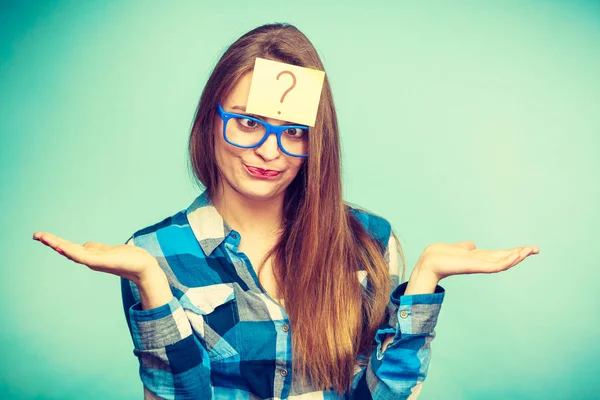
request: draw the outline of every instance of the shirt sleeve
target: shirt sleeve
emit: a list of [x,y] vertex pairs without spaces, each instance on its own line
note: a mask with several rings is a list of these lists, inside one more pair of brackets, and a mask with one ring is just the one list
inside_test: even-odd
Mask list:
[[134,346],[133,352],[139,362],[139,374],[144,387],[144,399],[213,399],[213,391],[210,378],[210,361],[206,349],[193,333],[191,325],[179,301],[175,296],[166,304],[155,308],[143,310],[136,284],[121,277],[121,288],[123,307],[127,324]]
[[[426,377],[431,357],[430,343],[435,337],[435,328],[445,292],[441,286],[437,285],[433,294],[422,294],[404,295],[408,282],[405,282],[393,288],[388,305],[388,319],[376,333],[375,340],[377,345],[370,357],[368,364],[361,375],[356,376],[352,398],[361,399],[404,399],[413,400],[417,399],[420,392],[422,383]],[[390,272],[393,282],[398,283],[399,269],[395,238],[390,234],[386,255],[386,259],[390,267]],[[395,335],[383,353],[381,350],[383,341],[390,334]]]

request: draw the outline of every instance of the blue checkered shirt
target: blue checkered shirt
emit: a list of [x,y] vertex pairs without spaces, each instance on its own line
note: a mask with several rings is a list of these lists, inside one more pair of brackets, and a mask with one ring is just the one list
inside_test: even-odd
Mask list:
[[[146,399],[374,399],[416,399],[426,376],[431,355],[430,345],[445,291],[439,285],[433,294],[403,295],[408,282],[398,285],[398,262],[390,262],[390,253],[396,249],[389,222],[383,218],[351,208],[368,232],[382,244],[393,281],[385,322],[374,337],[372,354],[361,356],[356,360],[352,389],[341,396],[332,391],[320,391],[298,382],[292,371],[292,335],[294,330],[284,309],[261,288],[257,276],[248,259],[238,248],[241,235],[226,224],[204,190],[187,209],[134,233],[126,242],[144,248],[155,257],[168,278],[173,296],[169,303],[152,309],[142,310],[138,289],[131,281],[121,278],[122,299],[126,320],[134,345],[133,353],[139,359],[139,372]],[[381,346],[387,334],[394,334],[394,339],[382,353]],[[366,272],[359,270],[356,278],[366,287]]]

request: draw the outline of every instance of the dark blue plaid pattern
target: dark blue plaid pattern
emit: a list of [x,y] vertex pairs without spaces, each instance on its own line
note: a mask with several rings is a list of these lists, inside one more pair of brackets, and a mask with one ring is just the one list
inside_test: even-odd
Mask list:
[[[187,209],[134,233],[126,242],[144,248],[155,257],[168,278],[173,295],[169,303],[153,309],[142,310],[137,286],[128,280],[121,278],[123,308],[134,346],[133,353],[139,360],[139,371],[146,399],[187,399],[416,399],[427,373],[430,357],[430,345],[445,292],[439,285],[433,294],[403,295],[407,282],[398,285],[399,268],[390,223],[383,218],[351,208],[367,231],[381,243],[394,285],[390,298],[387,321],[378,331],[374,340],[375,347],[372,355],[357,358],[352,390],[341,397],[332,391],[318,391],[308,385],[303,386],[293,377],[291,338],[294,330],[284,309],[262,290],[255,272],[244,254],[236,250],[241,236],[227,225],[204,190]],[[395,338],[382,354],[381,343],[389,333]],[[364,288],[367,284],[366,273],[361,270],[356,274]]]

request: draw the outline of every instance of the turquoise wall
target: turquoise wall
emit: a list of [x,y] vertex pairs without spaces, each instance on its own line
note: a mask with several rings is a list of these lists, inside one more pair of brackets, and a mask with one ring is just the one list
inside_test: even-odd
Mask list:
[[141,385],[121,305],[118,277],[89,270],[62,257],[29,238],[36,231],[48,231],[75,242],[123,243],[132,233],[188,206],[199,192],[186,171],[186,145],[195,106],[210,71],[226,47],[244,32],[264,23],[285,21],[296,25],[312,40],[324,60],[339,114],[343,147],[343,169],[346,198],[386,217],[398,232],[410,269],[428,243],[472,240],[480,248],[499,249],[535,244],[542,251],[511,270],[495,275],[454,276],[442,281],[447,293],[432,346],[434,355],[420,399],[600,399],[600,337],[598,241],[600,190],[600,2],[591,1],[512,1],[350,2],[290,1],[165,2],[131,1],[2,2],[0,9],[0,195],[2,214],[0,281],[1,332],[0,349],[0,399],[141,399]]

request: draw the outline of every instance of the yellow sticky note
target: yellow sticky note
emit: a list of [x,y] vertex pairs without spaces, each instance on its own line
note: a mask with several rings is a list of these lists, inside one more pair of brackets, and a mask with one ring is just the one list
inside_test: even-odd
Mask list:
[[314,126],[325,75],[324,71],[302,67],[260,58],[256,58],[246,110],[249,113],[309,126]]

